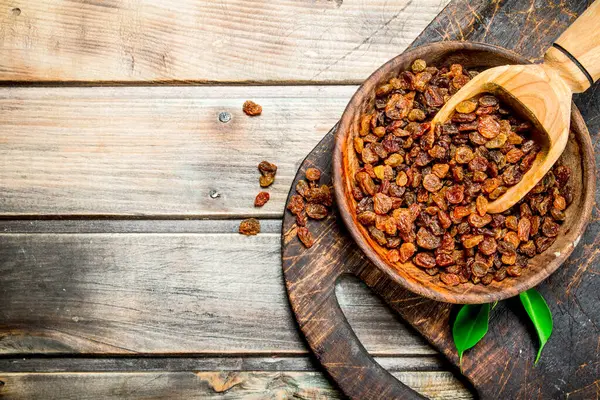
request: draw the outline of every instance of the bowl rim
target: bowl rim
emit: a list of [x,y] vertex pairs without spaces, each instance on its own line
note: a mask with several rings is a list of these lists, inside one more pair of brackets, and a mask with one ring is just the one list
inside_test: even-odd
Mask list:
[[333,183],[336,202],[341,218],[354,241],[370,261],[381,271],[398,284],[416,294],[441,302],[464,304],[475,304],[488,303],[512,297],[539,284],[555,271],[570,255],[583,235],[589,221],[595,198],[595,166],[592,143],[586,123],[573,102],[571,112],[571,127],[575,127],[576,136],[582,156],[582,187],[581,202],[583,209],[578,220],[573,225],[569,234],[576,237],[572,243],[567,243],[557,256],[528,279],[516,279],[513,284],[496,291],[487,293],[476,293],[468,291],[459,293],[448,290],[439,284],[439,289],[426,286],[414,280],[409,280],[397,273],[391,265],[381,257],[367,241],[355,224],[349,204],[346,200],[345,163],[344,151],[349,130],[354,112],[365,97],[373,95],[366,88],[406,61],[414,59],[424,53],[443,51],[447,53],[460,50],[476,50],[496,53],[520,63],[531,63],[527,59],[512,51],[498,46],[477,42],[445,41],[426,44],[404,52],[388,61],[372,73],[360,86],[354,94],[345,109],[336,130],[332,164]]

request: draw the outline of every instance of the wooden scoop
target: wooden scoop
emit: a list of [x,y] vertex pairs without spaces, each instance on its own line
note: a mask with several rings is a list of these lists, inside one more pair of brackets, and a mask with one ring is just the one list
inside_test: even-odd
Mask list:
[[521,181],[507,190],[504,194],[488,205],[488,213],[500,213],[514,205],[536,185],[552,167],[564,150],[569,136],[569,132],[572,94],[586,91],[600,76],[600,0],[596,0],[558,39],[545,54],[543,64],[501,66],[486,70],[477,75],[463,87],[445,104],[432,121],[432,130],[438,124],[442,124],[450,118],[459,103],[485,92],[495,94],[516,111],[533,123],[543,136],[534,139],[543,147],[531,167],[524,175]]

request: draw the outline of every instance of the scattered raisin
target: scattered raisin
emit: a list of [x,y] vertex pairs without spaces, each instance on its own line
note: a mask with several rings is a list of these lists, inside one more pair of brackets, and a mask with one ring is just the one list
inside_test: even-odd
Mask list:
[[239,233],[243,234],[248,236],[253,235],[260,233],[260,223],[257,219],[253,218],[242,220],[239,227]]
[[255,199],[254,204],[255,207],[261,207],[269,201],[270,197],[269,193],[264,191],[259,193],[258,193]]
[[312,233],[305,227],[299,227],[297,230],[297,235],[299,239],[307,249],[313,246],[315,242]]
[[323,219],[327,217],[327,209],[324,205],[318,204],[310,203],[305,206],[305,211],[308,216],[309,217],[313,219],[319,220]]
[[305,175],[307,180],[312,181],[317,181],[319,180],[321,175],[321,171],[319,169],[315,168],[308,168]]
[[262,112],[262,107],[258,104],[252,101],[248,100],[246,101],[245,101],[243,105],[243,109],[244,113],[250,116],[256,116],[261,114]]

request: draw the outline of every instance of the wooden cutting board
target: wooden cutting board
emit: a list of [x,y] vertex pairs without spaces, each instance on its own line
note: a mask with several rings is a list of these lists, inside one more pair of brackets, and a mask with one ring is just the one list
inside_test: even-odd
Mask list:
[[[558,271],[538,287],[550,305],[554,318],[554,332],[537,366],[533,364],[538,345],[536,336],[518,300],[512,299],[501,303],[492,312],[489,331],[483,341],[465,355],[462,372],[482,399],[600,399],[600,270],[596,243],[600,240],[596,211],[578,247]],[[451,337],[450,322],[457,307],[422,298],[397,286],[370,264],[356,246],[335,214],[311,226],[318,242],[310,250],[305,250],[295,237],[295,219],[287,212],[283,224],[282,253],[284,275],[291,304],[301,329],[313,351],[330,376],[349,397],[357,399],[411,398],[392,376],[375,363],[353,333],[338,305],[335,296],[335,282],[341,274],[350,273],[359,277],[457,367],[458,361]],[[586,1],[546,1],[543,7],[534,8],[533,4],[515,0],[498,2],[476,1],[453,1],[416,40],[413,46],[440,40],[463,40],[482,41],[512,49],[533,60],[539,60],[545,50],[590,2]],[[321,182],[330,183],[330,166],[335,127],[309,155],[302,165],[295,182],[303,178],[305,169],[315,165],[324,172]],[[594,143],[600,126],[600,92],[597,85],[574,99],[587,122]]]

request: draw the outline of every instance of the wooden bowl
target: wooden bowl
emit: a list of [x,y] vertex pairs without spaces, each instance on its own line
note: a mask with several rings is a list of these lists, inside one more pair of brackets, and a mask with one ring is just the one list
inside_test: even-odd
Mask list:
[[489,285],[466,283],[451,287],[440,282],[438,277],[430,276],[410,262],[399,266],[389,263],[385,256],[386,250],[374,242],[365,228],[357,221],[355,209],[357,204],[351,193],[358,161],[353,148],[353,138],[358,135],[360,118],[363,113],[373,110],[375,89],[403,70],[410,68],[412,61],[418,58],[424,59],[428,64],[439,66],[459,63],[468,68],[486,68],[508,64],[525,64],[529,62],[521,56],[502,48],[486,44],[463,42],[440,42],[419,47],[395,57],[377,70],[365,81],[353,96],[343,114],[337,130],[333,161],[333,179],[336,198],[341,216],[354,240],[371,261],[394,281],[410,291],[438,301],[454,303],[487,303],[511,297],[535,286],[545,279],[563,263],[577,245],[588,223],[594,202],[595,184],[595,165],[590,137],[581,115],[573,103],[571,121],[571,135],[563,156],[564,162],[572,168],[573,173],[570,182],[574,189],[574,200],[566,211],[566,220],[561,226],[558,238],[548,250],[530,260],[530,267],[523,270],[523,274],[516,278],[508,277],[501,282],[494,281]]

